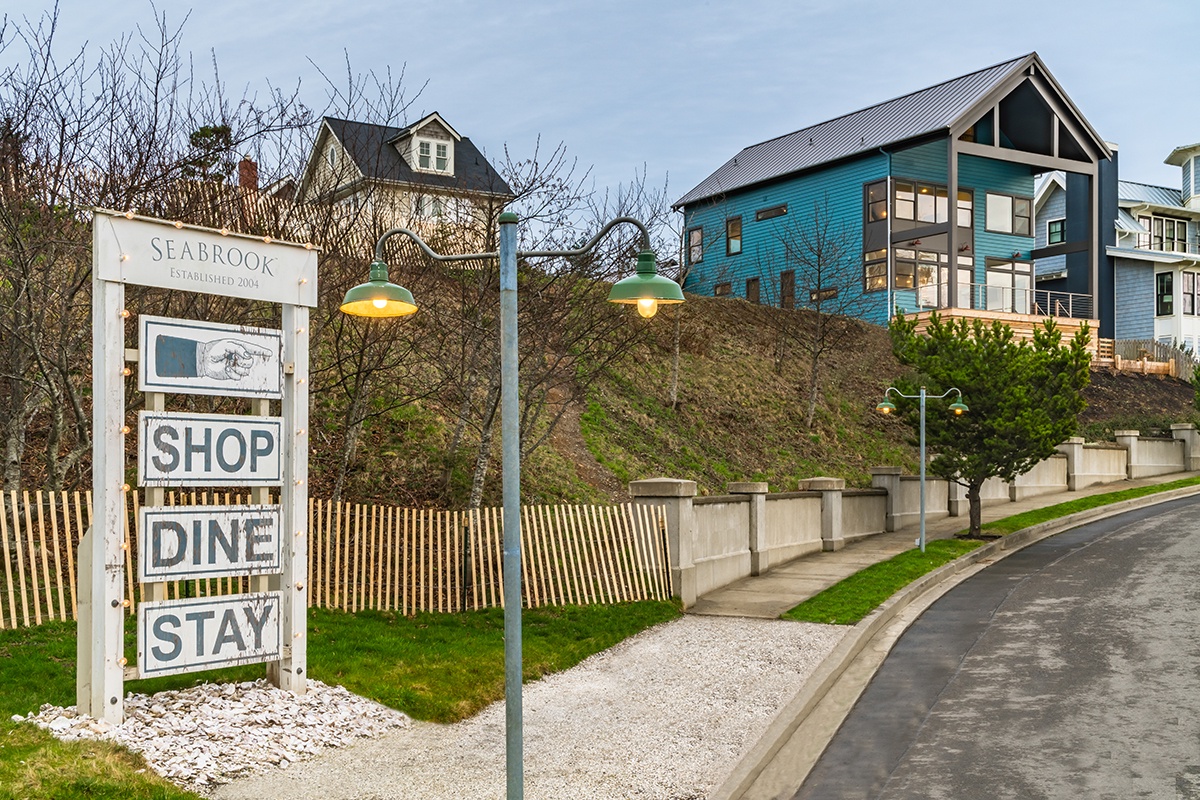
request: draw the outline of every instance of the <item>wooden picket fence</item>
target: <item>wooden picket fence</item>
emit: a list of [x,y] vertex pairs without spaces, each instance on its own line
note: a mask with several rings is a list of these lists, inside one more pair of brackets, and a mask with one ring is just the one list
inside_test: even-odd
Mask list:
[[[410,614],[419,611],[451,612],[504,605],[501,575],[503,533],[500,509],[437,511],[310,500],[307,595],[310,606],[356,611],[370,608]],[[662,507],[627,504],[613,506],[574,505],[522,507],[521,561],[523,604],[527,606],[610,603],[672,596]],[[50,620],[75,619],[77,606],[76,555],[80,540],[92,522],[91,492],[0,492],[0,547],[4,563],[0,593],[0,628],[26,627]],[[131,491],[125,519],[125,585],[129,613],[134,613],[143,589],[135,580],[139,496]],[[168,583],[167,598],[211,596],[250,591],[251,578],[219,578]],[[167,505],[245,504],[250,498],[227,494],[167,493]]]

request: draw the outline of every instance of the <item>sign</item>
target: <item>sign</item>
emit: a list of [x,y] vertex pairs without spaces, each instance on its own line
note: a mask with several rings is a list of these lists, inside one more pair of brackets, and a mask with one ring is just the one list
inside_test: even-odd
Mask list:
[[282,466],[281,449],[282,418],[212,414],[196,414],[141,411],[139,416],[138,459],[138,481],[140,486],[278,486],[282,484]]
[[282,331],[206,322],[180,320],[142,315],[139,319],[139,390],[143,392],[162,392],[276,399],[282,398]]
[[279,660],[281,651],[280,592],[268,592],[219,597],[142,603],[138,607],[138,668],[141,677],[176,674],[266,661]]
[[279,505],[251,505],[243,506],[143,507],[139,509],[139,531],[138,581],[143,583],[280,573],[282,566],[281,511]]
[[93,222],[96,252],[94,256],[97,277],[101,280],[311,307],[317,305],[317,251],[302,245],[276,242],[267,237],[255,237],[172,223],[97,209]]

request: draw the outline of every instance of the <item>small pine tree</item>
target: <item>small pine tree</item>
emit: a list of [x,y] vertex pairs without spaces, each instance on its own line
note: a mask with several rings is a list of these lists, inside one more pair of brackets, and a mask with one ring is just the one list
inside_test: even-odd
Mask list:
[[[1056,446],[1075,433],[1078,415],[1086,405],[1081,392],[1090,381],[1089,334],[1086,325],[1066,345],[1052,319],[1035,328],[1032,341],[1017,341],[1010,327],[994,320],[989,326],[977,319],[944,322],[934,312],[923,335],[916,332],[916,320],[900,316],[890,324],[894,352],[901,363],[913,368],[915,375],[896,384],[904,394],[914,394],[921,384],[933,395],[958,387],[970,412],[960,417],[926,407],[926,444],[936,455],[927,467],[931,474],[958,482],[966,488],[970,518],[969,536],[978,537],[981,532],[980,490],[985,480],[994,476],[1009,481],[1054,453]],[[914,401],[899,401],[896,410],[915,431],[919,426],[919,409]]]

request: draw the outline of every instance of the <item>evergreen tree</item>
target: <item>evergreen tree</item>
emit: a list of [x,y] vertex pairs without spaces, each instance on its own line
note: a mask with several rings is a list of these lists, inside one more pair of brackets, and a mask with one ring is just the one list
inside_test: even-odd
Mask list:
[[[906,394],[915,394],[922,384],[930,394],[939,394],[953,387],[960,389],[970,412],[959,417],[926,407],[926,439],[928,448],[936,454],[928,466],[930,474],[953,480],[966,488],[970,518],[969,536],[978,537],[981,531],[980,488],[993,475],[1009,482],[1055,452],[1056,446],[1075,433],[1078,415],[1086,405],[1082,393],[1090,379],[1089,333],[1085,325],[1067,344],[1052,319],[1034,329],[1032,341],[1017,340],[1010,327],[996,320],[989,325],[978,319],[944,322],[933,312],[924,333],[917,333],[917,320],[899,316],[889,326],[897,359],[914,370],[914,376],[898,382],[897,388]],[[901,400],[896,403],[899,415],[916,431],[919,425],[919,410],[916,401]]]

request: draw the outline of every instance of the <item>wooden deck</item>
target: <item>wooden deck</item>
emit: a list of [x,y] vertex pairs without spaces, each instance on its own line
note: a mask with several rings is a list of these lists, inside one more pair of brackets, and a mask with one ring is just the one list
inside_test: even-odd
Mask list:
[[[1086,324],[1091,334],[1088,348],[1095,360],[1102,345],[1096,334],[1099,328],[1099,320],[1062,317],[1049,317],[979,309],[959,308],[943,308],[936,311],[943,320],[956,322],[961,319],[973,320],[978,319],[989,325],[997,320],[1011,328],[1018,339],[1032,340],[1034,328],[1042,325],[1046,319],[1053,319],[1062,334],[1064,342],[1070,339]],[[914,315],[917,321],[916,331],[920,333],[924,332],[932,311],[922,311]],[[1105,340],[1109,342],[1108,353],[1111,358],[1111,340]]]

